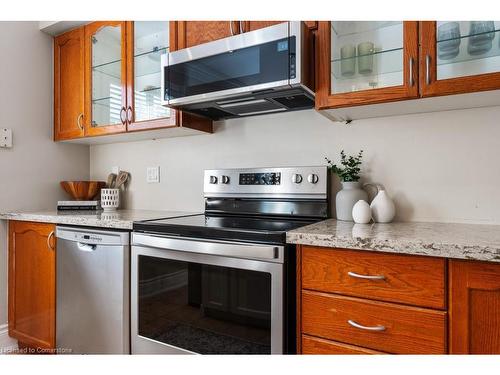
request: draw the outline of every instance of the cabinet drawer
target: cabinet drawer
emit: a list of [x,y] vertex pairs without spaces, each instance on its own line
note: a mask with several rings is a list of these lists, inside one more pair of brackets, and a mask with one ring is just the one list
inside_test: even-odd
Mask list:
[[354,354],[386,354],[381,352],[380,352],[347,344],[332,341],[315,337],[308,336],[306,335],[302,335],[302,354],[345,354],[349,355]]
[[391,353],[412,354],[437,354],[446,353],[446,312],[373,301],[309,291],[302,291],[302,333]]
[[302,250],[302,288],[307,289],[386,301],[440,309],[445,309],[445,277],[446,267],[445,259],[437,258],[379,253],[351,250],[321,248],[304,246]]

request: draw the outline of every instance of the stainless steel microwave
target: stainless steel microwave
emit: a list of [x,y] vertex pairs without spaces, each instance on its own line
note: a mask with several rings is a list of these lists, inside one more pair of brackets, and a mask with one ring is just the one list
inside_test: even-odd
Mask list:
[[312,108],[314,104],[314,41],[312,33],[302,21],[285,22],[261,29],[236,35],[162,55],[162,104],[216,120],[220,119]]

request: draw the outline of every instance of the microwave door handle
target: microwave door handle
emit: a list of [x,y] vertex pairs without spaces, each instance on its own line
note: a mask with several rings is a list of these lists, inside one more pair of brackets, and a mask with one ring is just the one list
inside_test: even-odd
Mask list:
[[176,239],[168,237],[164,237],[134,233],[133,236],[133,245],[143,246],[177,251],[195,253],[242,258],[263,259],[278,259],[280,246],[264,245],[246,245],[238,243],[231,243],[196,240]]

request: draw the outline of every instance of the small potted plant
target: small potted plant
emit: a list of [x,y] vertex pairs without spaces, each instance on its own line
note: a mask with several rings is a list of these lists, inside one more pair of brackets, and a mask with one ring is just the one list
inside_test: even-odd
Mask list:
[[341,155],[340,166],[339,166],[326,157],[324,157],[332,172],[338,175],[341,181],[342,189],[336,194],[336,215],[338,220],[349,221],[353,221],[352,210],[355,203],[360,200],[368,201],[368,195],[361,187],[360,181],[359,183],[363,152],[363,149],[355,156],[347,156],[343,149],[340,154]]

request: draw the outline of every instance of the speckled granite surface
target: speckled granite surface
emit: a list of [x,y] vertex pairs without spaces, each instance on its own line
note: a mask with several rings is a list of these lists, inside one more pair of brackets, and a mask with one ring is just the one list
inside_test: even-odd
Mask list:
[[287,243],[377,251],[418,255],[500,262],[500,225],[461,224],[447,223],[408,223],[370,224],[357,224],[330,219],[294,230],[287,233]]
[[118,210],[114,212],[105,212],[101,211],[95,212],[63,211],[16,212],[0,213],[0,219],[26,221],[41,222],[82,226],[87,226],[131,230],[134,221],[149,220],[164,218],[192,215],[196,213],[176,211],[161,211],[139,210]]

